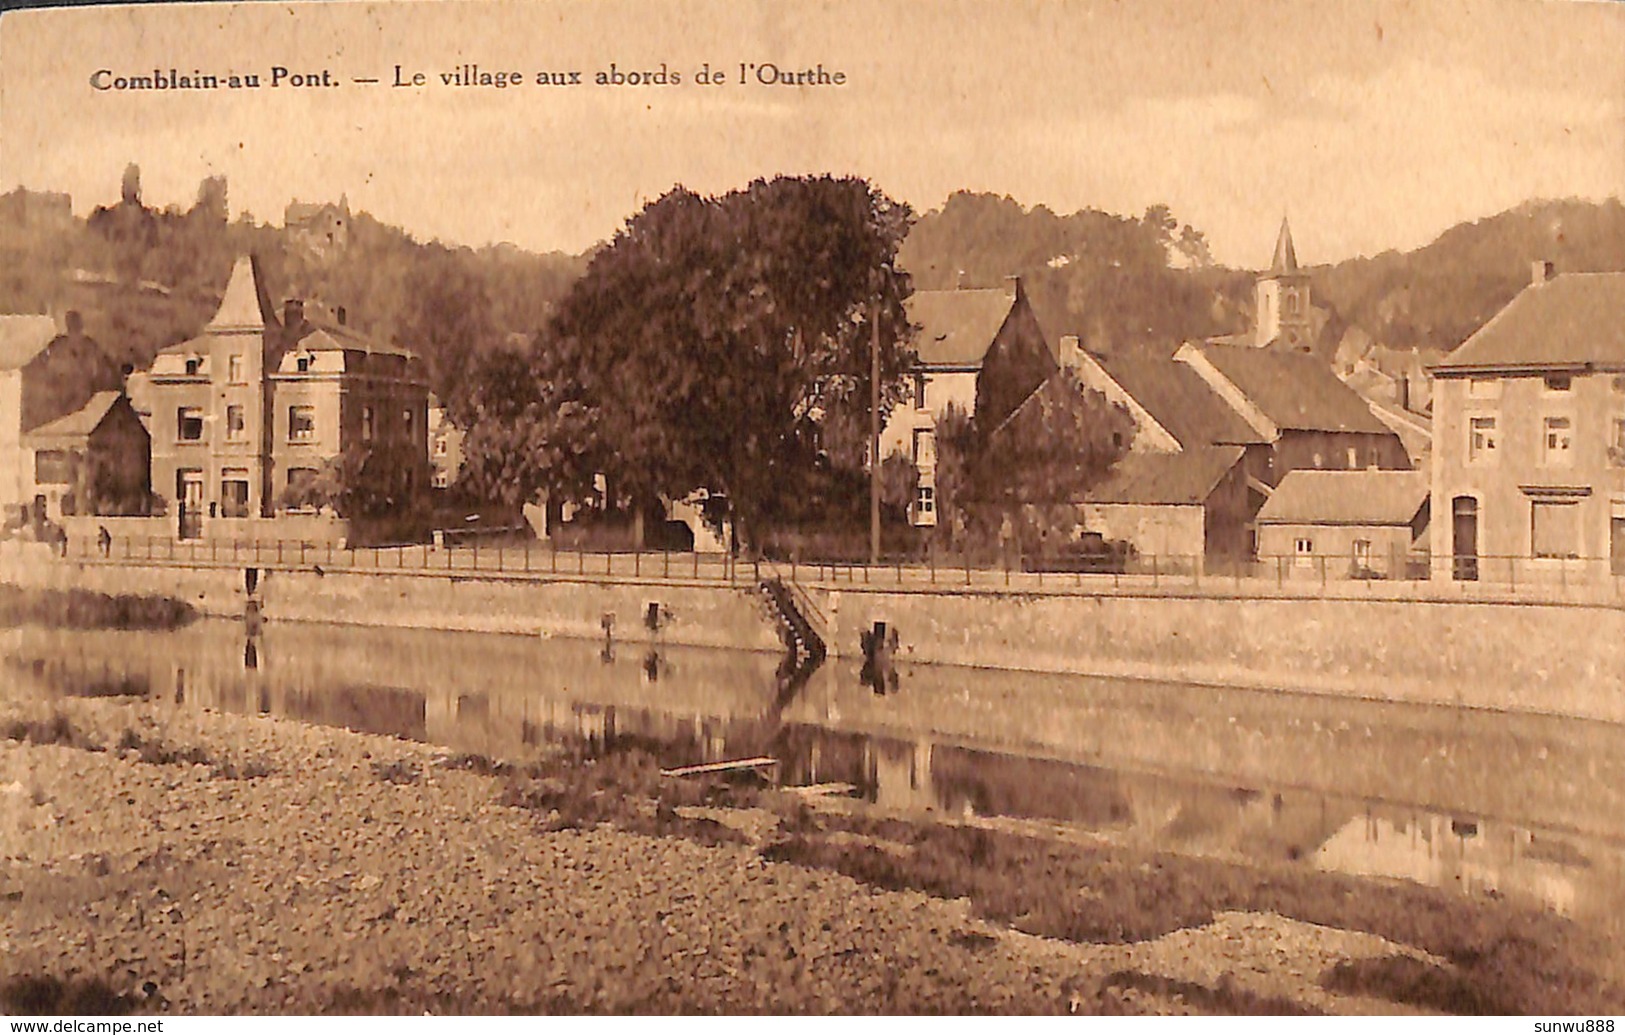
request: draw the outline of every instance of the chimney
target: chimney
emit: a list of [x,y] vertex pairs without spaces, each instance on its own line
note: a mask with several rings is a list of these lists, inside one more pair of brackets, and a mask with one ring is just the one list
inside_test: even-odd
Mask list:
[[1059,357],[1060,364],[1063,368],[1076,369],[1081,365],[1081,351],[1080,340],[1077,335],[1065,335],[1060,338]]
[[1531,285],[1541,285],[1553,278],[1555,274],[1555,263],[1548,260],[1537,260],[1531,263]]
[[294,298],[284,300],[283,317],[283,326],[290,334],[297,333],[304,321],[304,303],[302,299]]
[[76,310],[70,310],[66,312],[64,322],[67,335],[77,338],[83,335],[83,322],[81,314]]

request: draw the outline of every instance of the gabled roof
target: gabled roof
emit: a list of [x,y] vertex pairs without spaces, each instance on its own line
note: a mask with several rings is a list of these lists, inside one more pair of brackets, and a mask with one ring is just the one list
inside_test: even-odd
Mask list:
[[1168,357],[1107,355],[1092,354],[1109,375],[1166,430],[1185,448],[1267,442],[1266,438],[1253,428],[1187,364]]
[[1269,273],[1274,275],[1299,273],[1299,267],[1287,219],[1283,217]]
[[1206,345],[1200,350],[1209,362],[1281,430],[1292,430],[1388,433],[1389,429],[1374,415],[1361,396],[1337,378],[1326,362],[1310,354],[1269,349]]
[[1402,471],[1322,471],[1301,469],[1288,472],[1258,513],[1257,520],[1260,524],[1300,524],[1410,526],[1429,497],[1429,480],[1426,472]]
[[906,300],[905,307],[911,322],[922,328],[914,341],[921,366],[978,367],[1016,302],[1013,294],[1000,289],[917,291]]
[[1433,369],[1444,372],[1480,369],[1583,367],[1588,364],[1625,368],[1625,272],[1564,274],[1524,289],[1510,303]]
[[123,394],[116,391],[103,391],[94,394],[84,407],[32,430],[25,435],[25,441],[32,446],[83,443],[94,432]]
[[14,370],[25,366],[49,345],[58,335],[56,323],[50,316],[32,315],[0,314],[0,370]]
[[1209,446],[1187,449],[1179,453],[1129,452],[1114,466],[1105,479],[1086,494],[1086,502],[1102,504],[1198,505],[1203,504],[1227,473],[1241,461],[1245,451],[1241,446]]

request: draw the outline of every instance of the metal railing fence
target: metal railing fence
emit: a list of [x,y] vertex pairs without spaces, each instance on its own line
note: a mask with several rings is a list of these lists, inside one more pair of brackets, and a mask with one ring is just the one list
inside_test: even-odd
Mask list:
[[802,587],[1098,593],[1132,593],[1405,599],[1510,599],[1625,603],[1625,558],[1485,556],[1431,559],[1416,554],[1366,557],[1268,556],[1252,559],[1214,559],[1198,555],[1030,556],[1015,550],[999,556],[939,552],[923,556],[891,557],[876,565],[799,559],[773,560],[673,551],[566,550],[546,541],[428,544],[363,547],[295,540],[176,539],[165,537],[115,536],[107,540],[73,538],[59,545],[62,557],[83,563],[250,567],[456,576],[555,577],[614,581],[628,579],[753,584],[776,576]]

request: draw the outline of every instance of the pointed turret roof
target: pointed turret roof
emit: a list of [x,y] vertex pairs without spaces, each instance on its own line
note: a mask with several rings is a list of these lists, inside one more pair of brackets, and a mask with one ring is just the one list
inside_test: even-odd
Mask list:
[[1300,271],[1287,218],[1283,217],[1269,272],[1275,275],[1296,273]]
[[244,256],[237,259],[220,305],[216,313],[206,326],[206,331],[262,331],[267,325],[264,302],[253,262],[249,257]]

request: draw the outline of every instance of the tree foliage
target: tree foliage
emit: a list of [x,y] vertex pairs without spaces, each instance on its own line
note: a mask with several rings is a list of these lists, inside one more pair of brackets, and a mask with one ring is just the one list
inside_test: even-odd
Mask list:
[[476,361],[471,370],[467,408],[470,415],[463,447],[464,463],[457,488],[474,498],[518,507],[544,493],[557,497],[581,498],[591,489],[594,476],[608,459],[597,430],[598,413],[585,404],[579,379],[559,362],[558,351],[535,346],[528,348],[501,347]]
[[978,430],[975,419],[952,405],[937,421],[935,485],[938,523],[957,546],[970,541],[991,542],[1006,532],[1026,550],[1072,538],[1078,526],[1078,505],[1132,446],[1135,428],[1128,410],[1081,384],[1069,369],[1056,372],[998,427]]
[[1076,334],[1089,349],[1162,348],[1184,340],[1243,330],[1246,313],[1214,306],[1216,292],[1244,289],[1251,277],[1213,268],[1205,239],[1199,229],[1180,222],[1166,205],[1153,205],[1139,219],[1088,209],[1062,216],[1041,205],[1029,209],[1009,197],[960,191],[950,196],[942,209],[922,216],[900,254],[920,289],[1002,286],[1010,276],[1021,276],[1040,321],[1050,335]]
[[645,502],[663,495],[677,499],[700,487],[728,495],[737,520],[746,530],[792,519],[809,496],[829,489],[830,470],[851,459],[832,456],[825,442],[851,441],[868,420],[872,321],[879,315],[882,407],[888,408],[903,397],[903,373],[912,358],[903,303],[910,283],[893,265],[911,213],[861,179],[825,177],[760,179],[742,190],[709,199],[679,187],[646,207],[596,256],[557,312],[542,368],[559,373],[543,383],[556,393],[566,371],[592,424],[607,476],[628,498]]
[[407,479],[404,473],[413,467],[411,447],[379,445],[370,446],[352,445],[339,454],[326,458],[311,477],[289,482],[278,494],[275,502],[279,507],[329,509],[342,518],[368,518],[401,513],[424,502],[420,478]]

